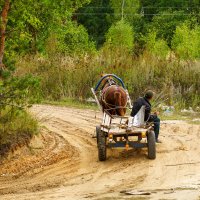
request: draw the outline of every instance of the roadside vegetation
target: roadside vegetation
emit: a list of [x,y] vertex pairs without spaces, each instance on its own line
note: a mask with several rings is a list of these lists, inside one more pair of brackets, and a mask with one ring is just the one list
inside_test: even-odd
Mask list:
[[38,133],[38,124],[36,120],[31,116],[27,110],[27,108],[31,106],[32,103],[36,101],[37,97],[37,91],[39,84],[38,80],[30,76],[17,77],[9,76],[0,81],[0,100],[1,98],[0,105],[0,158],[9,154],[9,150],[13,150],[22,145],[28,144],[30,140],[34,134]]
[[4,110],[1,114],[0,125],[0,158],[3,156],[7,156],[11,149],[13,151],[20,147],[24,145],[28,145],[30,140],[33,136],[33,135],[38,134],[39,130],[38,124],[37,120],[32,117],[28,112],[22,111],[13,111],[16,112],[11,114],[8,110]]
[[[11,134],[15,139],[20,134],[34,135],[38,130],[35,120],[28,116],[27,107],[36,102],[55,102],[62,101],[66,104],[79,106],[92,96],[90,88],[95,86],[102,73],[113,73],[123,79],[133,101],[147,89],[153,89],[157,94],[154,106],[173,106],[175,110],[189,109],[199,113],[200,98],[200,3],[196,1],[180,1],[174,0],[166,1],[160,0],[156,1],[122,0],[107,0],[103,1],[91,0],[64,0],[60,1],[46,0],[21,0],[17,1],[7,0],[0,0],[1,17],[0,28],[0,95],[1,102],[0,107],[1,116],[0,121],[1,132],[0,137],[0,145],[12,143]],[[28,119],[25,125],[18,120]]]

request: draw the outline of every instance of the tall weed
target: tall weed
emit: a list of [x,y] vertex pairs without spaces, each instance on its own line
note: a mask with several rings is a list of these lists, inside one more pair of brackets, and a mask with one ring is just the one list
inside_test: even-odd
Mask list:
[[132,100],[143,94],[146,89],[153,89],[158,95],[162,94],[164,98],[159,100],[171,105],[176,105],[180,104],[185,107],[193,106],[194,107],[199,106],[200,90],[199,80],[200,70],[200,62],[184,61],[180,61],[179,59],[171,57],[169,59],[157,57],[146,51],[140,57],[134,57],[131,53],[116,51],[116,54],[110,52],[110,49],[103,48],[97,55],[86,55],[77,57],[73,57],[58,55],[51,59],[39,56],[40,55],[19,58],[17,73],[21,75],[30,72],[40,77],[42,88],[43,98],[50,100],[61,100],[67,98],[74,98],[82,100],[92,96],[90,88],[95,86],[95,85],[100,78],[101,73],[113,73],[122,78],[129,91]]

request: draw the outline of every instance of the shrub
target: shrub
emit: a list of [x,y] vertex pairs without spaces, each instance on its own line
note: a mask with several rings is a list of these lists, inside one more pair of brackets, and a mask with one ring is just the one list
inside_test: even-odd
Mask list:
[[[171,46],[171,42],[174,32],[177,29],[175,28],[184,22],[184,21],[188,19],[188,15],[187,14],[186,16],[184,11],[178,11],[166,10],[162,12],[161,12],[153,17],[152,23],[149,24],[149,28],[152,30],[156,31],[157,33],[158,38],[162,38],[166,41],[169,46]],[[189,16],[190,18],[192,17],[190,16]]]
[[106,35],[106,39],[105,46],[108,46],[111,50],[115,51],[118,49],[131,51],[133,49],[134,45],[134,33],[132,27],[128,23],[123,20],[119,21],[114,25],[111,26]]
[[38,99],[39,80],[29,75],[20,78],[11,76],[6,79],[2,79],[0,82],[0,100],[1,98],[0,107],[0,156],[2,156],[9,152],[10,149],[15,148],[19,145],[27,144],[34,133],[35,135],[38,131],[38,126],[37,122],[25,109]]
[[191,60],[200,58],[200,27],[198,26],[191,28],[190,27],[187,23],[185,23],[182,25],[177,27],[172,41],[172,46],[174,50],[180,58],[185,59],[191,59]]
[[39,99],[39,80],[29,75],[27,75],[23,77],[9,77],[8,79],[2,80],[0,82],[0,96],[1,100],[0,107],[0,112],[8,107],[12,109],[20,109],[20,110],[25,108],[31,104]]
[[157,34],[156,32],[153,32],[149,33],[146,39],[146,44],[147,42],[146,46],[147,50],[154,55],[161,58],[166,58],[166,57],[169,53],[170,50],[168,46],[166,41],[162,39],[158,39],[156,38]]
[[78,25],[75,23],[70,22],[64,26],[53,32],[52,33],[49,37],[46,43],[47,53],[51,53],[51,55],[55,55],[55,53],[61,53],[75,55],[80,55],[88,53],[94,53],[96,52],[95,45],[92,41],[89,40],[88,34],[86,30],[83,25]]
[[17,109],[13,109],[11,114],[10,109],[11,108],[7,108],[1,112],[0,125],[0,156],[5,156],[11,149],[15,149],[19,146],[27,144],[30,140],[34,134],[37,134],[39,130],[38,128],[38,124],[37,120],[32,117],[28,112],[21,110]]
[[177,60],[168,60],[165,58],[156,59],[158,58],[147,51],[139,57],[134,57],[130,54],[125,54],[123,52],[117,56],[108,52],[102,51],[98,55],[94,56],[74,57],[68,57],[61,55],[57,55],[53,60],[45,59],[46,58],[40,59],[37,57],[24,57],[20,59],[21,72],[26,73],[28,71],[38,75],[41,80],[41,85],[43,93],[43,98],[49,100],[62,100],[68,98],[83,100],[92,96],[90,88],[95,86],[100,78],[101,73],[113,73],[122,78],[128,89],[132,100],[143,94],[146,89],[152,89],[159,93],[164,94],[164,98],[160,99],[166,103],[173,105],[185,99],[185,106],[198,106],[199,102],[199,74],[200,72],[199,63],[189,62],[180,62]]

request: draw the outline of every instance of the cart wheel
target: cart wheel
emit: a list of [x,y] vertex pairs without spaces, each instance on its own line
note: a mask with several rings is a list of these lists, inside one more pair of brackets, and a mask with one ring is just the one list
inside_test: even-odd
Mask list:
[[101,127],[100,126],[96,126],[96,132],[97,144],[98,146],[98,136],[99,138],[98,134],[99,135],[101,131]]
[[151,159],[155,159],[156,157],[156,146],[155,139],[155,135],[154,131],[150,131],[148,134],[148,138],[147,136],[148,142],[148,158]]
[[101,132],[98,132],[97,136],[98,148],[98,153],[99,161],[105,161],[106,159],[106,152],[107,154],[106,147],[106,137],[103,131],[99,131]]

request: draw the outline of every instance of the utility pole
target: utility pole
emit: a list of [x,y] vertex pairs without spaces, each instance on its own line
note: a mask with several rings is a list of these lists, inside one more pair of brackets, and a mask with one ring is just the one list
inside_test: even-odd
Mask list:
[[122,21],[124,18],[124,8],[125,0],[122,0],[122,3],[121,16]]

